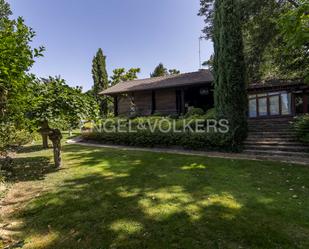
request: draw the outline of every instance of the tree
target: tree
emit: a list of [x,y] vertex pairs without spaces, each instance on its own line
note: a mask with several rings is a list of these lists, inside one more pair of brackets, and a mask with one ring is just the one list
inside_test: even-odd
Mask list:
[[118,68],[113,70],[113,74],[111,77],[110,85],[112,86],[118,84],[118,83],[128,81],[138,79],[137,74],[140,73],[140,68],[130,68],[127,72],[125,68]]
[[180,71],[176,69],[172,69],[168,70],[167,67],[166,69],[162,63],[158,63],[160,64],[155,68],[153,73],[150,74],[150,77],[157,77],[171,75],[175,75],[180,74]]
[[[39,129],[42,136],[43,144],[44,149],[48,147],[47,136],[52,140],[55,158],[55,166],[59,168],[61,164],[60,151],[60,141],[62,136],[60,131],[57,126],[58,121],[68,120],[68,122],[76,122],[85,117],[90,118],[95,118],[98,113],[98,107],[93,99],[86,94],[83,94],[80,87],[73,88],[67,85],[64,80],[58,77],[55,78],[51,77],[48,79],[44,79],[34,82],[32,88],[33,88],[30,108],[28,111],[28,116]],[[53,128],[50,124],[54,124]]]
[[[277,60],[279,65],[285,70],[289,70],[290,67],[295,71],[301,71],[297,74],[303,77],[309,82],[309,2],[305,0],[301,0],[297,1],[293,1],[295,7],[282,14],[277,22],[279,27],[279,31],[282,38],[280,45],[284,44],[285,46],[280,49],[280,53],[285,57],[292,54],[293,61],[284,59],[289,63],[280,64],[280,60]],[[280,55],[275,57],[278,58]]]
[[5,19],[3,18],[8,18],[12,13],[11,8],[10,10],[10,5],[6,2],[4,0],[0,0],[0,20]]
[[170,69],[169,71],[168,69],[169,75],[176,75],[180,74],[180,71],[176,69]]
[[157,65],[156,68],[155,67],[154,72],[150,74],[150,77],[157,77],[164,76],[168,75],[168,72],[167,67],[166,69],[162,63],[159,63],[158,67]]
[[233,143],[238,144],[245,138],[247,130],[247,123],[246,113],[247,109],[246,76],[242,37],[239,8],[236,0],[216,0],[215,5],[214,30],[214,68],[215,84],[214,88],[215,108],[218,118],[223,118],[228,120]]
[[9,145],[13,142],[10,138],[14,138],[17,130],[25,128],[27,125],[28,120],[24,114],[28,105],[29,97],[29,85],[33,78],[33,76],[28,74],[28,72],[34,63],[35,58],[42,56],[42,52],[44,51],[44,47],[35,48],[31,48],[30,44],[35,35],[34,31],[25,25],[24,20],[20,17],[15,20],[10,20],[9,16],[11,12],[9,4],[2,0],[0,0],[0,122],[1,126],[0,139],[1,141],[0,152],[5,153]]
[[[297,70],[298,74],[295,74],[295,65],[306,64],[306,61],[302,59],[307,57],[306,50],[298,50],[296,54],[294,50],[283,51],[286,45],[279,29],[278,21],[284,13],[302,4],[303,0],[296,1],[280,0],[237,0],[241,10],[241,25],[243,33],[245,59],[248,73],[248,80],[255,81],[265,78],[269,75],[273,75],[273,77],[301,77],[306,69],[304,66],[301,70]],[[214,8],[213,7],[215,0],[200,0],[201,6],[199,15],[204,17],[205,25],[203,31],[207,39],[212,39],[213,35]],[[285,54],[284,58],[280,57],[281,52]]]
[[92,75],[94,84],[93,87],[93,94],[98,103],[100,107],[100,110],[101,116],[106,116],[108,111],[107,101],[105,97],[99,94],[101,92],[107,88],[109,83],[108,80],[108,76],[106,68],[106,56],[103,55],[103,52],[101,48],[99,48],[96,54],[93,59],[92,64]]

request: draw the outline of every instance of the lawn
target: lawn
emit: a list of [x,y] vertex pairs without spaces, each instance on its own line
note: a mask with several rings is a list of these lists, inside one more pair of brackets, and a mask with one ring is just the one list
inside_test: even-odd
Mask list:
[[220,159],[194,156],[189,156],[85,147],[76,145],[64,145],[64,167],[58,171],[53,170],[50,164],[51,150],[43,151],[36,147],[28,147],[19,155],[14,167],[19,167],[11,176],[11,180],[22,181],[29,188],[42,188],[41,194],[36,194],[32,201],[20,210],[13,213],[12,218],[22,221],[18,228],[19,232],[18,237],[25,241],[23,248],[58,248],[86,249],[113,248],[133,249],[156,248],[202,248],[309,248],[309,167],[270,162]]

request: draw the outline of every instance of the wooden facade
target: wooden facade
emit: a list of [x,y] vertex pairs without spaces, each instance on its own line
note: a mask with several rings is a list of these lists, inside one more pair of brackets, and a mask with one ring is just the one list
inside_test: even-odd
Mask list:
[[[120,83],[100,93],[114,97],[114,109],[115,115],[130,116],[146,116],[156,114],[166,115],[177,114],[179,115],[184,114],[192,107],[200,108],[206,111],[214,107],[213,82],[213,78],[210,70],[199,70],[201,71],[172,76],[158,77]],[[272,80],[250,84],[247,89],[248,93],[248,117],[253,119],[258,118],[269,118],[287,116],[293,116],[304,113],[309,113],[309,85],[304,83],[303,80]]]
[[148,116],[157,113],[164,115],[174,114],[178,112],[176,104],[176,89],[161,89],[163,90],[149,91],[142,91],[125,94],[121,94],[114,96],[114,100],[115,106],[115,115],[119,115],[128,116],[134,113],[139,116]]
[[[169,88],[145,91],[139,91],[130,93],[113,95],[114,97],[115,109],[114,111],[115,115],[128,116],[132,115],[143,116],[147,116],[155,114],[167,115],[176,114],[185,114],[189,107],[198,107],[203,109],[206,111],[213,107],[212,87],[208,85],[202,84],[200,86],[176,88]],[[207,94],[201,94],[200,92],[204,93],[207,88]]]

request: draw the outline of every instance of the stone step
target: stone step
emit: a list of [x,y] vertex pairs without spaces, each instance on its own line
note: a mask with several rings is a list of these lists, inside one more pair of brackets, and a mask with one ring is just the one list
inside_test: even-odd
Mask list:
[[266,126],[272,125],[283,126],[292,126],[293,123],[291,122],[285,122],[287,121],[281,122],[272,122],[264,121],[262,122],[248,122],[248,126],[261,126],[259,125]]
[[282,134],[284,135],[285,134],[296,134],[296,132],[292,130],[284,131],[276,130],[278,131],[266,131],[262,130],[262,131],[251,132],[251,134],[257,133],[260,134],[260,133],[263,134],[263,133],[268,134],[280,134],[278,135]]
[[305,146],[298,146],[280,145],[245,145],[245,150],[254,150],[271,151],[278,151],[295,152],[302,152],[309,153],[309,148]]
[[294,134],[286,133],[281,133],[265,132],[252,132],[250,133],[249,133],[248,137],[253,139],[262,138],[287,138],[296,140],[297,139],[295,135]]
[[309,153],[297,152],[278,151],[270,151],[256,150],[246,149],[242,152],[253,155],[269,156],[272,156],[272,158],[275,156],[292,157],[301,157],[308,158],[309,160]]
[[293,130],[290,126],[286,125],[249,125],[248,127],[249,131],[251,129],[286,129]]
[[248,140],[271,140],[276,139],[276,140],[293,141],[298,141],[296,137],[292,135],[283,135],[277,136],[279,135],[258,135],[252,136],[254,135],[249,135],[247,139]]
[[282,128],[272,127],[268,127],[266,128],[249,128],[249,133],[252,132],[279,132],[277,131],[288,133],[294,133],[296,132],[292,132],[294,131],[288,128]]
[[249,137],[244,141],[247,142],[252,143],[256,142],[267,143],[299,143],[299,142],[296,138],[292,137],[293,138],[285,137],[273,137],[269,138],[261,137]]
[[248,124],[249,127],[263,127],[261,126],[266,127],[276,126],[279,127],[292,127],[292,125],[288,123],[259,123],[261,124],[251,123],[253,124]]
[[286,120],[275,121],[261,120],[263,121],[248,122],[248,125],[272,125],[270,124],[277,125],[290,125],[290,127],[293,123],[292,121]]
[[262,139],[258,140],[256,139],[252,139],[248,140],[244,141],[244,145],[269,145],[276,146],[280,145],[291,146],[304,146],[303,144],[299,142],[294,140],[280,139]]
[[294,120],[294,117],[269,117],[267,118],[257,118],[259,119],[250,118],[249,117],[248,122],[263,122],[265,121],[270,122],[275,121],[273,122],[280,121],[290,121]]

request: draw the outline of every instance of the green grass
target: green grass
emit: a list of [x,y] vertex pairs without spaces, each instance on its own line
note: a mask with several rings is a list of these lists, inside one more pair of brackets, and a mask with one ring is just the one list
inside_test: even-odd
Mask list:
[[23,211],[16,214],[16,218],[22,219],[23,223],[21,238],[27,242],[23,248],[66,248],[83,249],[116,248],[131,249],[158,248],[202,248],[309,248],[309,167],[270,162],[219,159],[193,156],[188,156],[85,147],[74,145],[64,145],[64,167],[58,171],[51,170],[45,167],[50,159],[51,151],[30,150],[19,154],[19,165],[29,171],[24,178],[16,172],[12,176],[33,185],[41,184],[46,190],[43,194],[32,201]]

